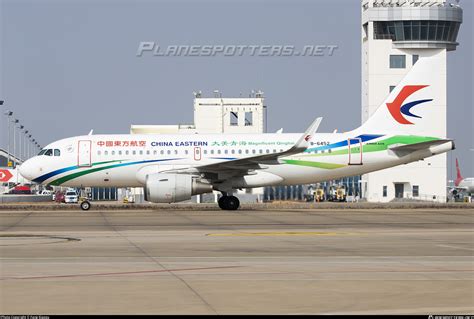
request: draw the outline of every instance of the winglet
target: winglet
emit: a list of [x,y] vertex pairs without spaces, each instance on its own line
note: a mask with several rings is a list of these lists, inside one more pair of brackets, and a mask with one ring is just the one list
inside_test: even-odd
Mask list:
[[292,151],[296,150],[298,151],[305,150],[310,146],[309,142],[312,138],[314,134],[317,130],[322,120],[322,117],[317,117],[312,123],[306,130],[304,133],[290,150]]

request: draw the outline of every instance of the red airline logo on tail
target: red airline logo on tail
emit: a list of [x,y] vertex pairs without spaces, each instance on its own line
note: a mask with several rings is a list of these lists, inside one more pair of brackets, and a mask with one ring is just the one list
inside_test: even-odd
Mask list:
[[421,117],[410,112],[410,109],[414,106],[421,103],[432,101],[432,99],[419,100],[403,104],[402,103],[411,95],[419,90],[424,88],[429,85],[408,85],[403,87],[395,99],[390,103],[386,103],[388,109],[393,118],[400,124],[414,124],[406,119],[403,115],[417,118],[421,118]]

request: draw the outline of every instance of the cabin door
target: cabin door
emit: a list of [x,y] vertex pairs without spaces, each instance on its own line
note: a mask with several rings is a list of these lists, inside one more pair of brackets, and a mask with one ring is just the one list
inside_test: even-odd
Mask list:
[[82,141],[78,141],[78,166],[83,167],[88,167],[92,166],[91,157],[91,141],[81,140]]

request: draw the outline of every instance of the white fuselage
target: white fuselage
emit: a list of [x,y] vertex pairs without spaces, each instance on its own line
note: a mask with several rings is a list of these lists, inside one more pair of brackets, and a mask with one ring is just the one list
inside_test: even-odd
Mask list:
[[[183,135],[91,135],[68,138],[50,144],[44,148],[51,151],[49,155],[39,155],[25,162],[20,169],[22,175],[36,183],[77,187],[96,186],[137,187],[144,186],[147,175],[156,173],[196,167],[199,175],[199,167],[211,164],[230,162],[234,160],[285,151],[293,146],[301,134],[205,134]],[[423,137],[386,134],[363,134],[352,132],[345,133],[314,134],[309,148],[304,152],[298,154],[280,158],[276,161],[259,163],[260,167],[252,173],[238,177],[228,176],[233,188],[254,187],[274,185],[308,184],[348,176],[358,175],[418,160],[450,150],[452,145],[443,144],[412,152],[403,156],[398,155],[390,150],[391,145],[410,144],[427,138]],[[219,173],[224,179],[226,172]]]

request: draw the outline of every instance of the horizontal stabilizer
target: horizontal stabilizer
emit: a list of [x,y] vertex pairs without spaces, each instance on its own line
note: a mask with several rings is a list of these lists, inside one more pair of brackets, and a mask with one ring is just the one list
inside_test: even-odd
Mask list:
[[454,140],[446,139],[438,139],[440,140],[435,140],[417,143],[413,144],[409,144],[398,146],[391,147],[390,150],[397,151],[415,151],[423,149],[426,149],[432,146],[440,145],[448,142],[452,142]]

